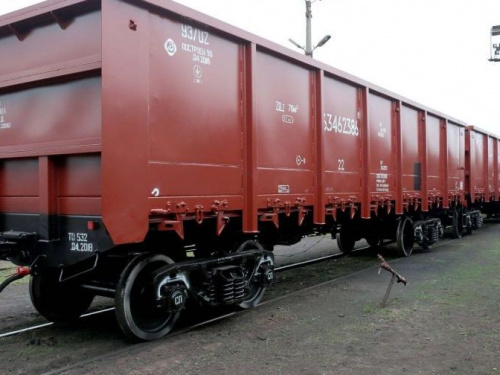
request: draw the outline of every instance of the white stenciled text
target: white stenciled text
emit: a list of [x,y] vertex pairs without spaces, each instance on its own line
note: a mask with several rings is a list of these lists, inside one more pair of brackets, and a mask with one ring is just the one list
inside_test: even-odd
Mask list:
[[295,120],[294,115],[298,113],[299,108],[298,104],[288,104],[282,101],[276,100],[275,103],[275,110],[282,113],[281,118],[283,123],[288,124],[293,124]]
[[210,45],[209,40],[208,42],[209,34],[208,32],[207,32],[191,26],[190,25],[182,24],[181,27],[181,35],[182,37],[194,42],[197,42],[204,45]]
[[69,232],[68,234],[68,238],[70,245],[70,251],[85,252],[91,252],[95,249],[93,243],[89,242],[88,241],[88,234],[86,233],[77,233]]
[[347,135],[355,136],[359,136],[358,121],[352,118],[341,116],[334,115],[330,113],[324,113],[324,131]]
[[7,111],[6,107],[2,107],[0,101],[0,129],[8,129],[12,127],[12,125],[11,123],[7,121],[6,117],[7,115]]

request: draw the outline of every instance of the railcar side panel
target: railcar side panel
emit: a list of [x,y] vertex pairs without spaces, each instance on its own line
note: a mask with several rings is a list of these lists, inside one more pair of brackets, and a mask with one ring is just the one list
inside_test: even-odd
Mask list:
[[256,99],[257,123],[257,176],[258,182],[257,191],[259,207],[266,208],[269,202],[277,199],[295,204],[297,198],[306,198],[308,205],[314,203],[314,129],[311,108],[312,97],[311,84],[313,73],[308,69],[279,58],[262,51],[257,53],[256,84],[258,95]]
[[[242,153],[241,78],[240,45],[223,38],[197,24],[183,20],[169,19],[156,14],[150,17],[149,53],[150,57],[149,82],[149,191],[157,190],[157,196],[173,200],[185,196],[220,196],[242,195]],[[229,208],[240,210],[242,206]]]
[[444,151],[442,150],[441,129],[440,119],[431,115],[427,115],[426,123],[427,165],[427,187],[429,196],[442,196],[442,190],[441,192],[442,185],[441,181],[444,176],[442,166],[442,155]]
[[489,200],[495,200],[495,182],[496,178],[495,171],[495,162],[494,162],[496,155],[496,139],[490,136],[488,138],[488,149],[487,147],[488,153],[486,154],[487,160],[487,170],[488,175],[487,188],[489,195]]
[[62,215],[99,215],[101,211],[101,159],[100,154],[91,154],[80,154],[63,156],[54,158],[55,168],[57,179],[58,213]]
[[[66,8],[64,3],[45,3],[46,13],[38,12],[32,18],[24,19],[16,13],[6,16],[0,26],[0,49],[7,51],[2,61],[0,81],[0,232],[33,233],[37,248],[30,251],[13,253],[12,259],[21,264],[31,264],[39,253],[47,256],[41,261],[50,266],[72,265],[95,256],[95,252],[108,249],[111,244],[100,219],[101,211],[101,80],[100,76],[101,58],[101,16],[98,3],[94,1]],[[79,233],[87,240],[78,242],[68,235]],[[92,233],[88,232],[88,222],[92,222]]]
[[17,31],[18,35],[9,30],[4,36],[0,29],[2,51],[8,51],[8,56],[13,58],[2,58],[2,68],[0,74],[0,87],[6,87],[46,77],[58,76],[66,69],[72,69],[85,64],[90,65],[101,61],[101,14],[99,10],[99,5],[94,2],[89,2],[84,6],[71,10],[71,21],[60,19],[61,25],[56,22],[53,15],[48,13],[39,16],[34,19],[22,20],[15,23],[13,29]]
[[447,125],[447,177],[448,179],[447,184],[448,196],[456,196],[463,195],[464,191],[465,169],[465,131],[464,127],[454,123],[450,122]]
[[[143,242],[149,228],[149,214],[148,199],[153,192],[149,185],[148,150],[149,86],[150,82],[149,69],[149,14],[126,2],[116,1],[103,1],[102,6],[102,16],[103,20],[102,33],[103,53],[102,82],[102,140],[103,146],[102,173],[103,220],[115,244]],[[139,26],[134,30],[129,27],[131,19]]]
[[422,184],[422,157],[419,145],[419,141],[421,137],[419,126],[419,114],[417,110],[406,106],[402,106],[401,111],[401,125],[402,155],[401,181],[403,193],[405,198],[411,198],[416,194],[421,194]]
[[485,147],[487,147],[487,136],[470,128],[468,129],[469,157],[470,161],[468,173],[469,175],[469,188],[468,190],[470,194],[472,203],[481,201],[483,198],[486,190],[487,184],[486,176],[487,170],[485,155],[484,156]]
[[495,141],[495,148],[494,166],[495,179],[494,177],[495,185],[495,193],[496,201],[500,201],[500,139],[496,138]]
[[361,169],[362,165],[361,150],[361,141],[363,136],[360,121],[360,88],[328,76],[324,80],[323,101],[324,110],[323,119],[324,174],[325,176],[324,183],[327,200],[346,199],[355,199],[358,203],[361,199]]
[[5,158],[10,157],[33,156],[71,152],[80,147],[90,148],[100,145],[101,108],[101,77],[89,77],[61,83],[57,83],[0,94],[0,157]]
[[498,166],[498,137],[473,126],[467,127],[467,164],[469,189],[472,203],[486,202],[498,200],[499,179],[498,175],[499,171]]
[[369,150],[368,161],[370,177],[369,182],[369,190],[372,196],[370,200],[375,201],[395,200],[396,196],[396,157],[395,124],[393,124],[393,105],[392,101],[372,93],[369,96]]

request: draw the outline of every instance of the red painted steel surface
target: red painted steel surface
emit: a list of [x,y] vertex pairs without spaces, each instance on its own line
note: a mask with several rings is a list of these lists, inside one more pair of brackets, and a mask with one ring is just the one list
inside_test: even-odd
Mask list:
[[22,159],[0,160],[0,210],[3,212],[12,212],[37,213],[39,209],[38,203],[39,189],[38,158],[26,158]]
[[81,154],[77,155],[69,155],[55,159],[55,163],[57,179],[58,209],[59,214],[64,215],[76,214],[83,215],[98,215],[101,211],[101,159],[99,154]]
[[422,164],[424,156],[422,152],[421,144],[423,136],[419,119],[420,115],[418,110],[406,106],[402,106],[401,111],[401,142],[402,151],[401,180],[403,195],[404,199],[419,199],[422,195]]
[[337,204],[343,201],[350,201],[361,202],[362,193],[361,188],[361,175],[362,165],[361,140],[363,136],[361,125],[361,94],[359,88],[331,77],[326,77],[324,83],[324,108],[322,130],[323,128],[324,170],[324,180],[326,201]]
[[[97,2],[92,1],[79,5],[74,1],[49,1],[41,5],[0,18],[0,48],[7,52],[2,60],[0,77],[0,213],[91,215],[100,215],[100,189],[101,111],[101,79],[99,75],[101,56],[101,18]],[[67,9],[67,5],[73,5],[72,10]],[[93,153],[91,157],[84,156],[88,153]]]
[[101,52],[101,17],[97,1],[87,1],[81,6],[73,6],[70,10],[64,7],[76,1],[49,1],[32,7],[35,11],[22,10],[16,13],[2,17],[0,24],[0,33],[2,50],[10,52],[2,60],[2,64],[0,72],[0,88],[30,82],[51,77],[58,77],[78,71],[87,71],[100,68]]
[[385,202],[389,200],[394,200],[396,196],[396,150],[398,146],[395,142],[395,130],[396,126],[393,122],[393,109],[391,100],[382,97],[375,94],[371,93],[369,97],[369,131],[368,135],[369,141],[369,152],[367,162],[369,166],[370,179],[368,183],[371,196],[371,201],[378,202]]
[[[242,143],[240,46],[217,35],[181,21],[174,21],[153,15],[149,21],[149,37],[150,49],[149,75],[158,79],[151,79],[149,87],[149,191],[160,190],[158,197],[169,199],[180,196],[242,196]],[[166,50],[170,45],[177,49],[176,53]]]
[[494,148],[494,156],[493,160],[494,168],[494,179],[493,177],[494,183],[495,201],[500,201],[500,139],[497,138],[495,142],[494,143],[495,147]]
[[468,171],[469,179],[469,188],[472,202],[484,199],[487,188],[487,181],[486,177],[487,169],[487,161],[484,153],[487,146],[487,135],[477,132],[472,129],[468,129],[468,136],[469,148],[468,146],[470,162]]
[[309,70],[262,52],[257,54],[256,81],[258,95],[256,104],[257,116],[257,176],[258,182],[257,191],[259,207],[265,208],[270,201],[278,199],[284,202],[289,201],[294,204],[297,198],[306,198],[309,204],[313,204],[314,190],[314,136],[311,112],[311,99],[310,83],[312,76]]
[[89,77],[62,83],[48,83],[43,86],[19,90],[10,93],[0,94],[0,107],[4,113],[1,118],[0,128],[0,157],[4,158],[13,157],[20,157],[79,152],[89,149],[97,150],[100,145],[101,113],[101,77]]
[[256,194],[257,184],[256,178],[257,170],[257,153],[256,98],[256,79],[255,70],[257,54],[256,44],[250,43],[243,49],[243,53],[245,63],[243,68],[244,78],[242,83],[243,103],[242,109],[243,111],[242,116],[244,121],[243,144],[243,155],[244,166],[243,185],[244,201],[243,224],[243,230],[247,233],[258,233],[258,220],[257,216],[258,206]]
[[[103,145],[102,164],[103,171],[102,180],[102,208],[103,220],[115,243],[139,242],[143,240],[148,230],[149,212],[148,199],[152,191],[148,185],[148,150],[149,86],[150,82],[149,69],[149,14],[126,2],[114,1],[103,1],[102,6],[103,24],[102,28],[103,60],[102,81],[103,108],[102,119],[102,141]],[[137,25],[136,31],[129,28],[130,19]]]
[[495,171],[495,166],[494,159],[495,161],[496,152],[495,148],[497,144],[497,139],[490,137],[488,137],[488,153],[486,154],[487,160],[487,189],[490,200],[495,200],[495,182],[496,178]]
[[450,199],[457,199],[464,200],[465,184],[465,129],[463,126],[450,122],[449,121],[446,127],[447,137],[447,194]]
[[498,194],[499,190],[499,157],[498,153],[499,139],[498,137],[473,126],[468,126],[466,133],[466,152],[467,159],[466,163],[467,183],[467,189],[470,193],[472,202],[486,201],[486,202],[499,200]]
[[427,173],[426,177],[427,181],[428,197],[443,197],[442,184],[442,179],[444,175],[444,170],[442,161],[444,157],[445,150],[443,150],[442,134],[441,129],[441,124],[439,119],[433,116],[427,114],[426,123],[426,143],[427,147],[426,151],[427,163]]

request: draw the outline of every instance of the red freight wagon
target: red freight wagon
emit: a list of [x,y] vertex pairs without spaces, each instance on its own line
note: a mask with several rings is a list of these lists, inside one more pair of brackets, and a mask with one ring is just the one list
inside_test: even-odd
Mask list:
[[[466,130],[466,142],[465,146],[466,154],[466,188],[468,195],[469,205],[480,209],[489,216],[496,215],[500,212],[499,207],[500,194],[499,171],[499,145],[500,139],[496,136],[474,126],[468,126]],[[481,225],[481,220],[473,225]]]
[[444,233],[444,227],[451,226],[453,237],[460,237],[465,229],[473,230],[481,220],[480,212],[468,208],[465,193],[465,123],[450,118],[438,112],[425,108],[410,101],[376,89],[368,89],[368,106],[366,113],[368,120],[368,130],[362,139],[366,145],[362,147],[363,153],[361,164],[367,169],[368,183],[362,186],[367,195],[361,205],[361,216],[351,215],[351,221],[337,221],[340,225],[340,231],[337,235],[338,246],[344,251],[350,251],[354,246],[355,241],[365,237],[371,245],[377,245],[385,238],[397,240],[399,254],[404,256],[411,255],[413,241],[425,247],[437,241]]
[[73,320],[86,310],[96,294],[115,298],[117,319],[125,334],[144,340],[159,338],[172,328],[188,297],[210,305],[256,306],[273,277],[273,245],[297,243],[306,233],[335,234],[342,251],[350,251],[359,238],[366,238],[373,246],[385,239],[397,240],[400,255],[410,255],[414,241],[424,246],[436,241],[444,226],[452,223],[456,233],[469,213],[464,202],[464,124],[373,85],[167,0],[51,0],[0,18],[0,47],[4,53],[0,74],[0,258],[31,266],[30,294],[36,309],[49,320]]

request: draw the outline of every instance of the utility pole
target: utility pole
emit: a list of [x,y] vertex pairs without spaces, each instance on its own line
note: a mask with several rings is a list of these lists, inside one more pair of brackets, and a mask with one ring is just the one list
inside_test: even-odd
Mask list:
[[312,46],[312,4],[317,0],[305,0],[306,8],[306,43],[305,47],[299,44],[290,38],[289,41],[297,47],[303,50],[307,56],[313,57],[313,51],[317,48],[322,46],[332,37],[329,35],[325,35],[319,42],[316,46]]
[[305,53],[306,55],[311,57],[313,56],[312,39],[312,25],[311,27],[312,19],[312,1],[310,0],[305,0],[306,6],[306,44]]

